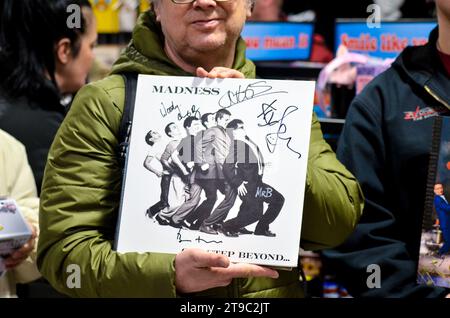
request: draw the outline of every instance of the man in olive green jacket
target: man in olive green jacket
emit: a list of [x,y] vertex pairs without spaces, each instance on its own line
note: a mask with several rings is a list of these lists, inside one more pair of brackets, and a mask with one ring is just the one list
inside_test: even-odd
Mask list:
[[[117,157],[118,135],[124,104],[124,81],[118,73],[127,72],[162,75],[255,78],[254,64],[245,58],[245,42],[238,36],[249,13],[252,0],[238,0],[222,2],[199,0],[186,4],[176,4],[170,1],[154,1],[155,12],[147,12],[141,16],[133,33],[132,41],[115,66],[112,75],[103,80],[85,86],[78,94],[66,119],[58,132],[49,155],[42,192],[40,218],[41,234],[38,251],[38,265],[42,273],[56,289],[71,296],[92,297],[174,297],[178,295],[226,297],[301,297],[303,293],[298,270],[276,272],[256,265],[244,264],[231,264],[225,256],[188,249],[176,255],[149,253],[133,253],[119,254],[112,249],[116,228],[121,190],[122,172]],[[352,232],[360,216],[363,206],[363,196],[355,179],[338,161],[323,137],[317,117],[313,117],[307,175],[301,245],[304,249],[316,250],[337,246]],[[234,19],[240,23],[234,39],[222,41],[219,47],[210,52],[216,43],[209,38],[203,42],[194,32],[210,32],[219,37],[224,29],[215,27]],[[172,46],[175,32],[184,32],[185,19],[192,23],[185,26],[197,38],[189,39],[190,34],[181,36],[180,43],[187,39],[186,50],[180,45],[175,55]],[[65,284],[71,272],[66,271],[71,263],[80,267],[80,288],[71,288]],[[197,65],[191,66],[183,56],[197,56]],[[205,20],[202,15],[208,13],[221,19]],[[224,45],[231,52],[222,59],[221,50]],[[197,47],[190,52],[189,43],[194,43]],[[224,31],[233,34],[232,26]],[[206,48],[201,53],[197,48]]]

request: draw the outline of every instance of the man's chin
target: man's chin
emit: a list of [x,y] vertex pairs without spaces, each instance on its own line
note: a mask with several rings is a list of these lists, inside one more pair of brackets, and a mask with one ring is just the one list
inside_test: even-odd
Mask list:
[[216,51],[222,48],[223,50],[225,42],[225,41],[221,39],[204,39],[201,41],[195,41],[191,42],[191,47],[197,51],[202,52],[207,52]]

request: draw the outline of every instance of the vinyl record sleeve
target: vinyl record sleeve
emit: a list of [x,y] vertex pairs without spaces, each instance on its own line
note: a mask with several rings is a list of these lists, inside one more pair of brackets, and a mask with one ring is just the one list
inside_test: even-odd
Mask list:
[[297,267],[300,240],[315,83],[310,81],[267,80],[263,79],[208,79],[185,77],[139,75],[130,140],[126,160],[119,220],[116,238],[116,250],[121,253],[132,252],[178,253],[186,248],[198,248],[227,255],[231,261],[281,267]]
[[4,263],[4,258],[8,257],[15,250],[22,246],[30,239],[32,232],[20,211],[16,201],[11,199],[0,199],[0,278],[6,270]]
[[448,199],[450,199],[450,117],[442,116],[436,116],[433,131],[432,150],[430,156],[426,198],[424,215],[422,225],[422,231],[419,255],[418,274],[418,282],[424,284],[443,287],[450,288],[450,205]]

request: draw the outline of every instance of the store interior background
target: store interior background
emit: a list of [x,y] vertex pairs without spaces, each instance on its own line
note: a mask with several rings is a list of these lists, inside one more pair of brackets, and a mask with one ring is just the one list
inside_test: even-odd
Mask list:
[[[260,61],[256,62],[258,77],[275,79],[318,80],[320,72],[336,57],[336,49],[337,45],[335,36],[336,24],[340,19],[358,19],[365,22],[372,13],[367,11],[369,5],[376,3],[403,3],[396,12],[391,12],[388,20],[405,22],[418,21],[435,22],[435,13],[433,0],[378,1],[358,0],[336,1],[309,0],[284,0],[282,7],[282,13],[279,17],[279,21],[302,21],[297,23],[314,23],[314,44],[317,54],[310,54],[309,58],[300,60],[266,61]],[[96,59],[88,81],[94,81],[107,76],[112,65],[131,38],[131,33],[134,22],[139,13],[149,9],[149,0],[91,0],[97,19],[99,36],[97,45],[95,49]],[[325,138],[335,150],[339,134],[345,121],[345,113],[357,90],[355,80],[351,83],[326,83],[325,96],[317,94],[315,103],[319,104],[315,108],[320,120]],[[343,286],[339,286],[333,275],[333,269],[328,267],[321,260],[320,253],[306,252],[302,251],[301,261],[308,285],[308,292],[313,297],[341,298],[350,297]],[[65,297],[55,291],[43,279],[33,283],[18,286],[18,297]],[[276,0],[256,0],[265,3],[276,2]],[[373,29],[367,28],[368,34]]]

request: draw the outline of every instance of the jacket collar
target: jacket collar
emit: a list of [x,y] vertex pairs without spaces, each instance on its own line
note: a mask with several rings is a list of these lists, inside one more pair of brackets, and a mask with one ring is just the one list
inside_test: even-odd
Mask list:
[[450,81],[437,51],[436,44],[438,37],[438,27],[436,27],[430,34],[428,43],[424,46],[412,47],[407,47],[392,65],[400,72],[406,75],[410,80],[418,85],[441,104],[445,109],[443,107],[442,111],[449,111],[450,107]]

